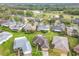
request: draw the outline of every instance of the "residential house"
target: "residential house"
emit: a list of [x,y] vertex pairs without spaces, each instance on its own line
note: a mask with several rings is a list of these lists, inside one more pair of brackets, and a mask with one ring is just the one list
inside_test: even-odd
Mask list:
[[51,26],[51,30],[56,32],[60,32],[65,31],[66,27],[64,23],[60,23],[62,24],[59,24]]
[[54,45],[53,48],[54,49],[58,51],[53,51],[60,55],[66,55],[66,57],[69,51],[68,38],[66,37],[58,36],[54,36],[53,38],[52,45]]
[[66,26],[67,35],[72,36],[78,36],[78,28],[71,26],[67,27]]
[[16,24],[16,21],[14,20],[7,20],[6,22],[1,24],[1,26],[6,26],[7,27],[12,26]]
[[21,31],[22,29],[22,28],[26,25],[20,22],[17,22],[16,25],[10,26],[9,27],[11,30],[16,31]]
[[26,56],[31,56],[32,54],[31,55],[32,51],[31,44],[30,43],[25,36],[24,37],[20,37],[16,38],[15,37],[14,44],[13,48],[14,50],[19,57],[21,55]]
[[[34,36],[33,43],[41,48],[43,55],[48,55],[49,43],[48,45],[48,40],[42,35],[37,35],[35,38]],[[45,54],[46,52],[47,54]]]
[[61,22],[60,20],[59,20],[55,20],[54,26],[56,26],[62,23]]
[[75,46],[73,50],[79,55],[79,44],[76,46]]
[[75,18],[77,19],[73,19],[72,21],[74,24],[78,24],[79,26],[79,18]]
[[59,19],[61,17],[58,15],[54,15],[54,19]]
[[4,43],[5,42],[10,39],[13,35],[11,33],[3,31],[0,31],[0,44]]
[[35,18],[35,21],[39,23],[44,20],[42,19],[44,18],[42,18],[38,17],[40,18]]
[[0,19],[0,25],[6,22],[8,20],[2,19]]
[[23,30],[24,28],[24,31],[28,32],[32,32],[36,31],[36,25],[33,25],[29,23],[28,23],[24,26]]
[[24,24],[28,23],[28,21],[27,17],[25,17],[21,16],[21,20]]
[[48,24],[44,25],[46,24],[40,24],[38,25],[37,26],[37,31],[49,31],[50,30],[50,26]]
[[[11,16],[15,16],[19,17],[19,21],[22,21],[20,22],[26,24],[28,21],[27,17],[23,15],[13,15]],[[14,19],[14,18],[13,17],[13,19]]]

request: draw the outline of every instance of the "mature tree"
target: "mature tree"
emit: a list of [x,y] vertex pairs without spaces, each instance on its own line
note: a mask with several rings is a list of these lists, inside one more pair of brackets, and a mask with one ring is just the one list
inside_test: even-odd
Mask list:
[[27,11],[26,14],[26,16],[33,16],[33,12],[29,11]]

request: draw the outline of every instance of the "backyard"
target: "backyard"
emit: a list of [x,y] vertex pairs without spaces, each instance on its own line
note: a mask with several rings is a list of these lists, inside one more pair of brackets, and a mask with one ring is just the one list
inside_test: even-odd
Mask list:
[[[60,33],[54,32],[48,31],[50,32],[45,33],[39,32],[29,33],[25,33],[23,30],[19,32],[15,32],[6,27],[4,27],[0,26],[0,30],[8,31],[9,32],[13,34],[13,37],[6,42],[4,42],[4,43],[0,45],[0,55],[7,56],[15,56],[16,55],[14,51],[13,50],[13,43],[15,38],[18,37],[26,36],[26,38],[30,41],[32,48],[32,55],[35,56],[41,56],[43,54],[41,52],[36,50],[37,49],[37,45],[36,47],[32,42],[32,40],[37,34],[41,34],[44,35],[48,40],[50,44],[50,40],[51,41],[53,36],[60,35]],[[71,49],[78,44],[78,39],[75,39],[77,38],[67,36],[69,40],[69,44]],[[70,53],[73,54],[73,51],[70,50]],[[49,52],[49,54],[53,55],[50,53],[52,53],[54,52]],[[49,51],[51,51],[50,49]],[[54,53],[54,55],[55,55],[55,54]],[[57,55],[57,54],[56,53],[56,55]]]

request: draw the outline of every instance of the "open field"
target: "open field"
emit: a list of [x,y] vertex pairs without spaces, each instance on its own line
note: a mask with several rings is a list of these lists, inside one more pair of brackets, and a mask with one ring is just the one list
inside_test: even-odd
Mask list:
[[53,16],[56,15],[63,15],[63,18],[66,19],[71,19],[71,15],[72,16],[75,18],[79,18],[79,15],[74,15],[64,14],[63,11],[53,11],[49,12],[45,13],[45,14]]

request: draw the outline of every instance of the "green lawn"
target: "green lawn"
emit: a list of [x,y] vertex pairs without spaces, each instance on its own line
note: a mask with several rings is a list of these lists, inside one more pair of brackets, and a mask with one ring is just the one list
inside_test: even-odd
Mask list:
[[[15,54],[13,50],[13,44],[14,38],[19,37],[26,36],[27,38],[30,42],[32,46],[32,55],[35,56],[41,56],[43,54],[35,49],[38,47],[36,46],[32,43],[32,39],[38,34],[41,34],[45,36],[48,40],[50,42],[52,37],[60,34],[55,32],[50,32],[50,31],[46,33],[39,32],[29,33],[31,34],[26,34],[24,31],[16,32],[11,31],[10,29],[6,27],[1,27],[0,25],[0,30],[8,31],[9,32],[13,34],[13,37],[11,38],[6,42],[5,42],[1,45],[0,46],[0,55],[7,56],[14,56]],[[72,49],[75,45],[79,44],[78,43],[78,39],[77,39],[73,37],[68,37],[69,41],[69,44]],[[49,52],[50,55],[52,52]],[[71,50],[71,52],[72,52],[72,51]]]
[[[37,51],[36,50],[37,47],[34,45],[33,46],[32,40],[37,34],[41,34],[45,36],[48,40],[50,42],[52,37],[58,35],[59,35],[59,33],[53,32],[44,33],[40,32],[36,32],[28,34],[27,35],[24,31],[16,32],[11,31],[10,29],[6,27],[1,27],[0,25],[0,30],[8,31],[9,32],[13,34],[13,37],[6,42],[5,42],[1,45],[0,46],[0,55],[7,56],[14,56],[15,54],[13,50],[13,44],[14,38],[19,37],[26,36],[29,41],[30,41],[32,48],[32,55],[35,56],[41,56],[43,54],[41,52]],[[77,39],[72,37],[68,37],[69,39],[70,47],[72,48],[76,45],[78,44],[78,40]],[[51,51],[51,53],[52,53],[52,52]],[[50,54],[50,53],[49,52],[49,54]]]
[[0,55],[8,56],[11,55],[15,55],[14,51],[13,50],[13,44],[14,38],[19,37],[26,36],[27,38],[30,42],[31,43],[33,52],[32,55],[40,55],[38,56],[43,55],[37,51],[36,52],[36,47],[33,45],[32,40],[37,34],[43,34],[50,42],[50,37],[55,36],[53,35],[57,35],[57,33],[49,32],[48,33],[36,32],[29,34],[27,34],[23,31],[17,32],[11,31],[9,28],[5,27],[1,27],[0,25],[0,30],[8,31],[9,32],[13,34],[13,37],[6,42],[1,45],[0,46]]

